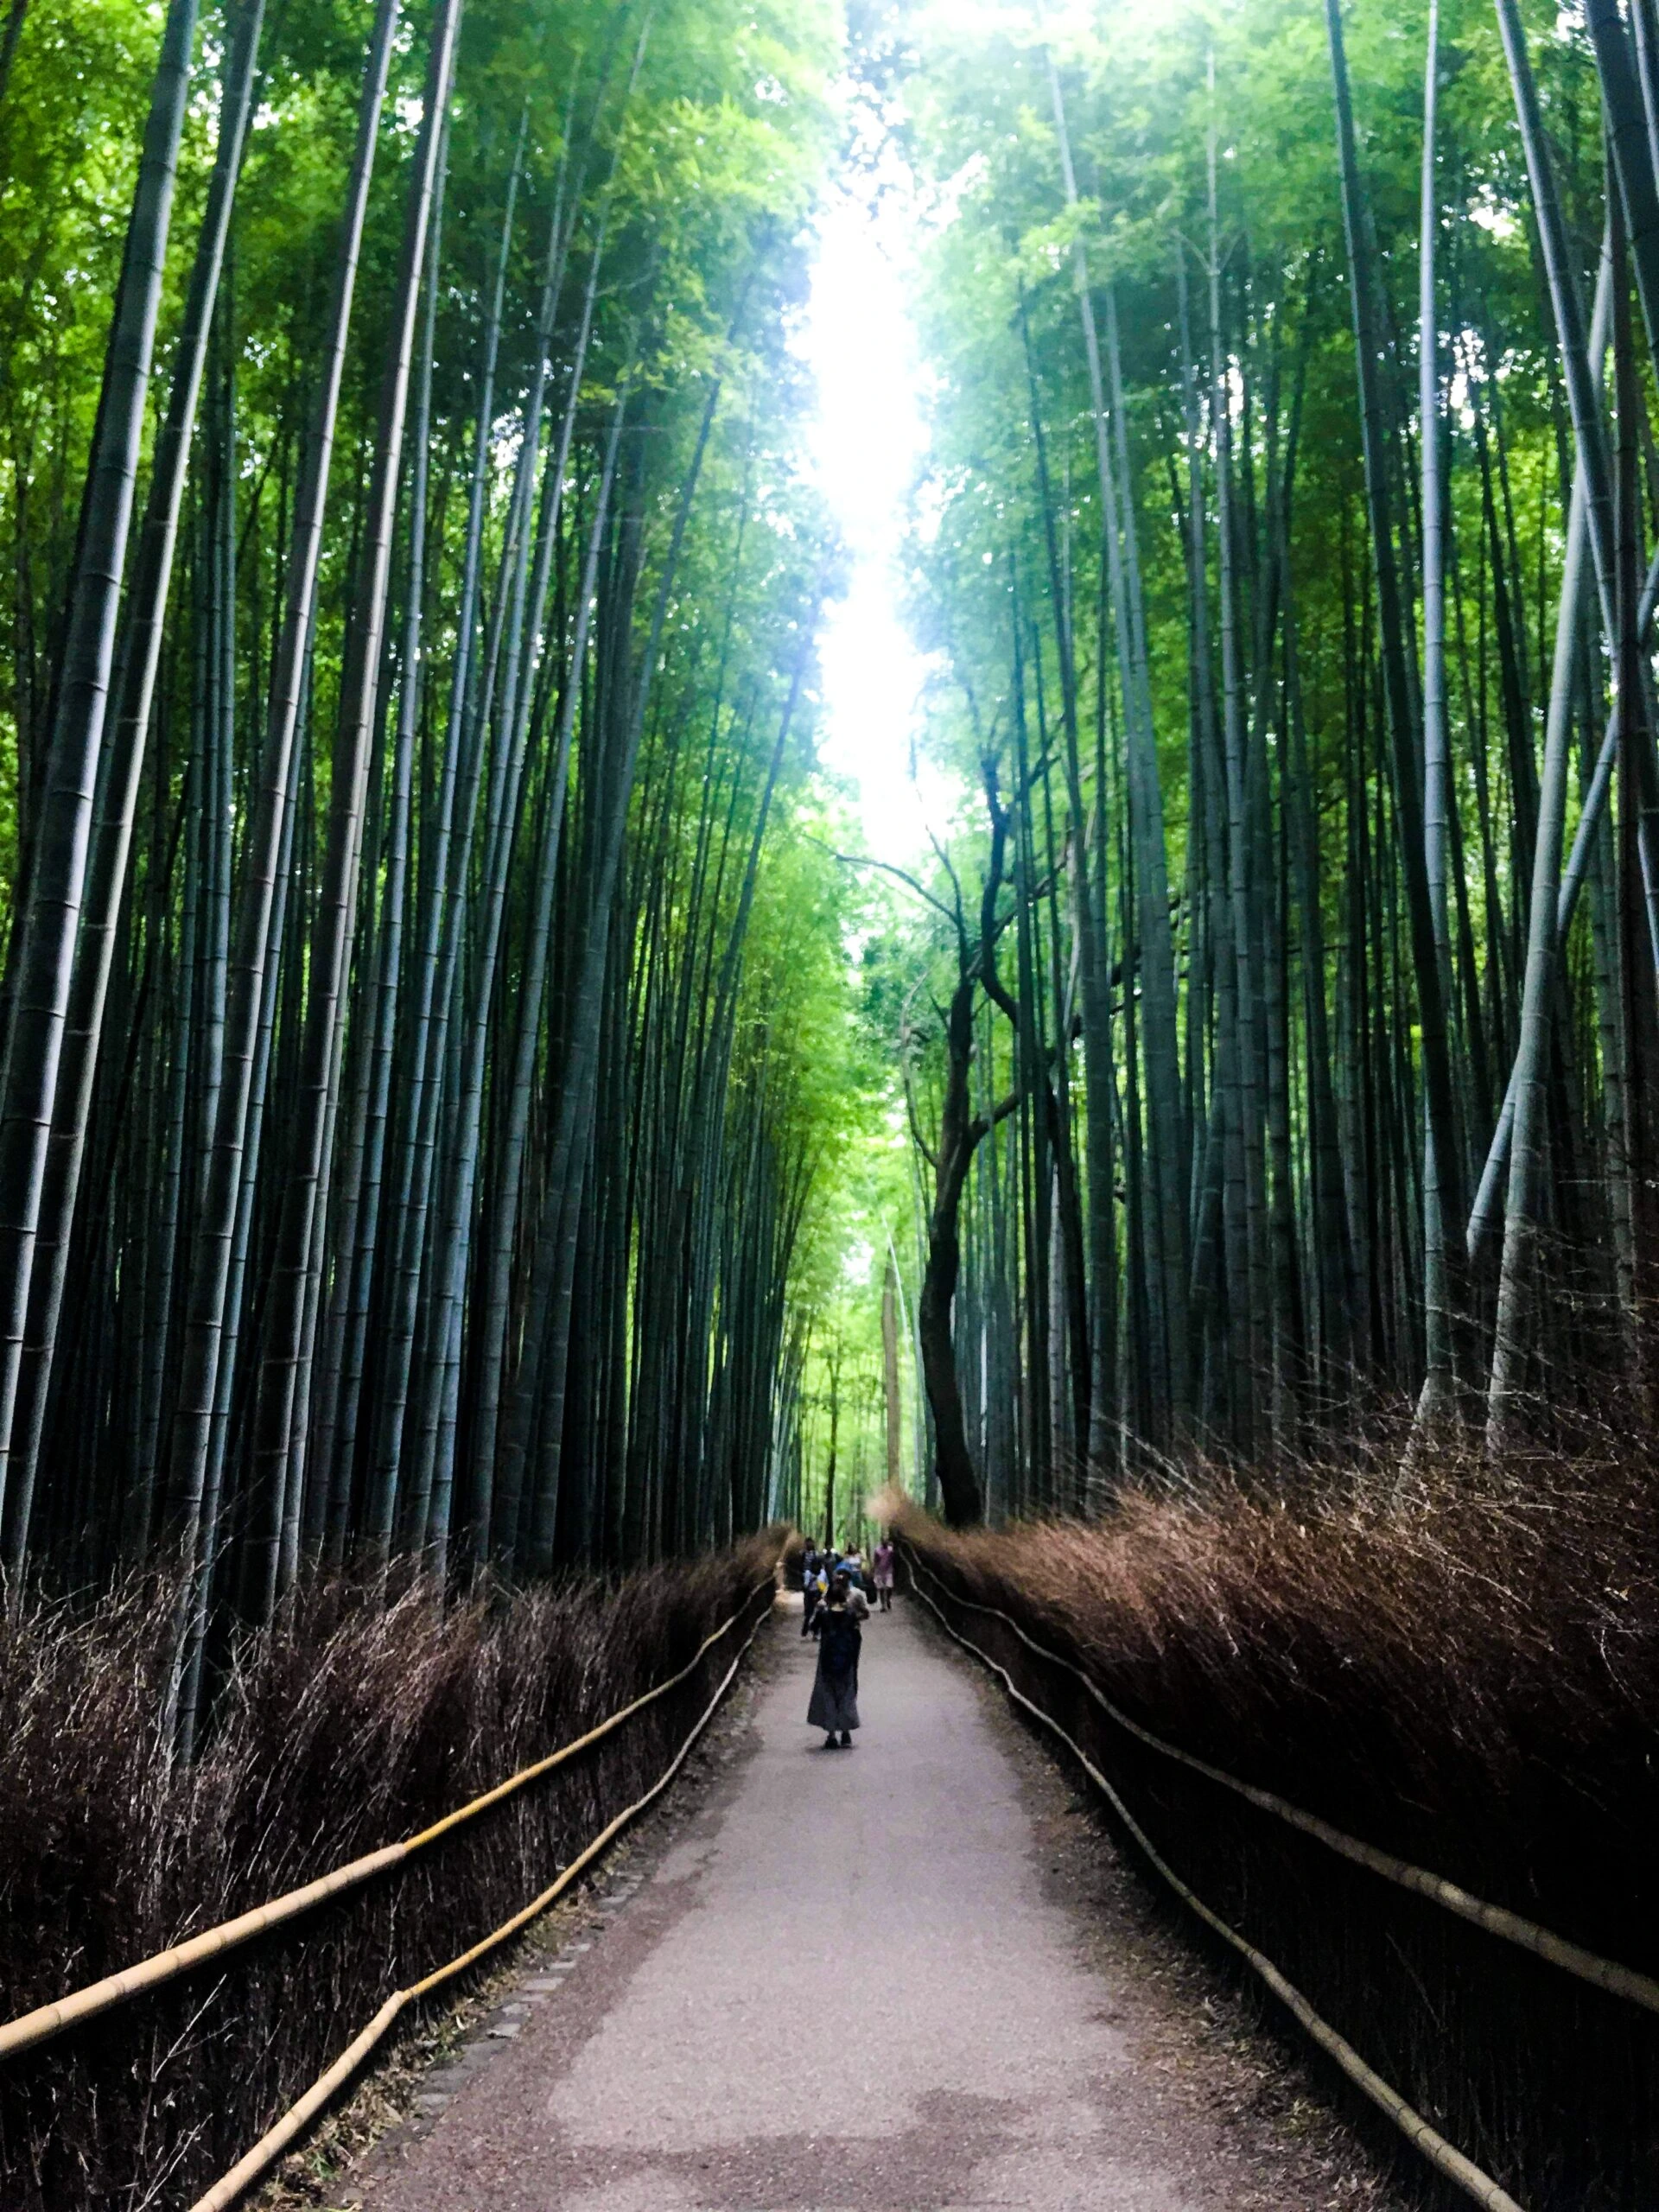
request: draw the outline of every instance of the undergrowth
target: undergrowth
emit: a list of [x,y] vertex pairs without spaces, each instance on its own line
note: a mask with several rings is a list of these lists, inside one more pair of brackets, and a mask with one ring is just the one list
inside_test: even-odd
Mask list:
[[[171,1762],[162,1727],[175,1594],[161,1578],[136,1579],[88,1608],[28,1603],[0,1623],[0,1676],[9,1688],[0,1749],[0,2018],[10,2018],[149,1955],[391,1840],[407,1835],[573,1738],[687,1663],[709,1632],[757,1592],[778,1555],[781,1531],[715,1556],[604,1583],[581,1580],[444,1609],[419,1581],[391,1603],[345,1582],[311,1584],[236,1658],[204,1754],[188,1768]],[[184,2203],[228,2166],[346,2044],[392,1991],[456,1954],[537,1895],[601,1826],[655,1781],[702,1710],[741,1640],[741,1629],[718,1643],[681,1686],[595,1746],[396,1872],[0,2067],[0,2202],[10,2212]]]
[[[1477,1455],[1440,1451],[1402,1478],[1397,1460],[1275,1471],[1271,1480],[1189,1467],[1178,1491],[1128,1490],[1102,1520],[952,1534],[910,1507],[899,1516],[910,1544],[958,1596],[1007,1611],[1042,1643],[1077,1662],[1119,1707],[1161,1738],[1609,1958],[1659,1974],[1659,1503],[1646,1453],[1611,1448],[1592,1458],[1517,1459],[1497,1471]],[[1179,1874],[1278,1962],[1384,2076],[1530,2208],[1649,2207],[1659,2200],[1659,2021],[1411,1897],[1141,1745],[984,1613],[952,1615],[1096,1757]]]

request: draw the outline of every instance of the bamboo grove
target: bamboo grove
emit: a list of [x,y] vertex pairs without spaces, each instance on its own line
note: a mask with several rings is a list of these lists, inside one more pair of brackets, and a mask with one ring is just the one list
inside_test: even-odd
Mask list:
[[[186,1742],[224,1625],[265,1619],[302,1573],[423,1555],[454,1585],[696,1549],[782,1510],[833,1517],[902,1436],[950,1515],[1103,1504],[1119,1479],[1206,1449],[1257,1464],[1351,1437],[1389,1405],[1504,1453],[1651,1397],[1659,802],[1650,645],[1658,523],[1659,30],[1651,2],[1240,0],[1185,12],[1114,0],[1038,22],[930,7],[855,7],[845,49],[870,119],[911,164],[928,235],[916,305],[935,418],[912,542],[912,615],[933,658],[922,742],[967,796],[905,883],[848,861],[813,756],[815,626],[839,558],[800,466],[801,374],[790,343],[832,142],[842,26],[806,0],[528,9],[500,0],[111,0],[89,17],[36,0],[9,13],[0,73],[0,531],[6,568],[0,823],[11,884],[0,1009],[0,1547],[8,1579],[94,1584],[132,1558],[183,1562],[175,1697]],[[875,1265],[861,1294],[836,1247],[873,1116],[878,1039],[909,1140],[855,1205]],[[849,1020],[847,921],[893,901],[862,942],[863,1025]]]
[[1281,1466],[1408,1406],[1414,1438],[1480,1436],[1500,1459],[1588,1421],[1642,1417],[1652,1388],[1656,805],[1649,559],[1659,527],[1652,404],[1659,317],[1659,21],[1649,0],[1587,0],[1581,12],[1498,1],[1254,0],[1188,12],[1111,1],[1039,24],[885,16],[869,32],[875,98],[906,63],[899,126],[930,224],[921,315],[936,381],[934,450],[912,543],[915,616],[933,652],[930,743],[971,794],[933,861],[911,876],[874,991],[903,1054],[916,1172],[918,1352],[932,1414],[936,1491],[950,1514],[1098,1506],[1127,1473],[1170,1476],[1192,1448]]
[[372,1571],[417,1554],[453,1583],[687,1553],[764,1521],[790,1444],[793,1305],[842,1109],[843,997],[835,866],[810,832],[812,640],[830,549],[795,459],[800,377],[781,335],[826,141],[832,28],[810,7],[510,8],[493,0],[233,0],[79,10],[34,0],[0,88],[5,667],[0,728],[15,750],[0,1167],[0,1478],[6,1575],[94,1584],[136,1558],[182,1564],[174,1699],[188,1744],[223,1622],[264,1620],[308,1564]]

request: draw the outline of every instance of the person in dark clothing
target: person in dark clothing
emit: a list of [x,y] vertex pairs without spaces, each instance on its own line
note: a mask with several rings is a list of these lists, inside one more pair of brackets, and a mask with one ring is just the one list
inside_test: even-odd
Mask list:
[[858,1666],[861,1643],[861,1621],[868,1617],[868,1605],[861,1592],[853,1592],[845,1574],[838,1573],[815,1618],[813,1630],[820,1645],[807,1724],[826,1730],[824,1749],[851,1748],[851,1732],[861,1726],[857,1707]]

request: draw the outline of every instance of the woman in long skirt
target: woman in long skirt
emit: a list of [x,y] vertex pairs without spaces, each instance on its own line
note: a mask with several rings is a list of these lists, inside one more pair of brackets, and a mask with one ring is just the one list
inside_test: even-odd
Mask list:
[[837,1573],[827,1599],[818,1608],[812,1627],[820,1646],[807,1724],[826,1730],[824,1749],[851,1748],[851,1732],[861,1726],[857,1709],[858,1665],[861,1642],[861,1618],[868,1616],[868,1603],[861,1592],[852,1592],[847,1576]]

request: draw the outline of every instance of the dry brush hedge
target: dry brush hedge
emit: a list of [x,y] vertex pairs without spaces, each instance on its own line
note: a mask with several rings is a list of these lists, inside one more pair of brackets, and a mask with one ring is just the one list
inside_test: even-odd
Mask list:
[[902,1524],[955,1625],[996,1661],[1099,1764],[1169,1864],[1201,1898],[1268,1956],[1357,2052],[1443,2134],[1535,2212],[1631,2212],[1659,2202],[1659,2018],[1446,1912],[1141,1742],[1103,1713],[1067,1669],[1037,1658],[1005,1623],[950,1599],[999,1609],[1090,1678],[1130,1720],[1189,1754],[1597,1954],[1650,1975],[1659,1969],[1659,1514],[1650,1468],[1636,1454],[1617,1465],[1526,1466],[1498,1483],[1471,1466],[1443,1466],[1427,1479],[1306,1478],[1291,1497],[1263,1497],[1218,1475],[1181,1502],[1131,1492],[1102,1523],[1028,1525],[1004,1534],[950,1535],[912,1510]]
[[[156,1580],[132,1583],[83,1615],[37,1606],[0,1625],[0,1664],[12,1692],[0,1754],[0,2018],[10,2018],[415,1831],[582,1732],[688,1663],[710,1630],[741,1608],[752,1621],[781,1540],[766,1534],[714,1556],[605,1582],[583,1578],[442,1611],[419,1585],[389,1606],[343,1582],[303,1588],[243,1656],[207,1755],[188,1770],[168,1766],[161,1726],[173,1594]],[[741,1640],[741,1626],[715,1645],[681,1684],[603,1740],[398,1869],[0,2066],[0,2201],[9,2212],[64,2212],[67,2206],[149,2207],[187,2202],[228,2166],[340,2050],[392,1990],[436,1966],[524,1905],[603,1825],[657,1779],[695,1722]]]

